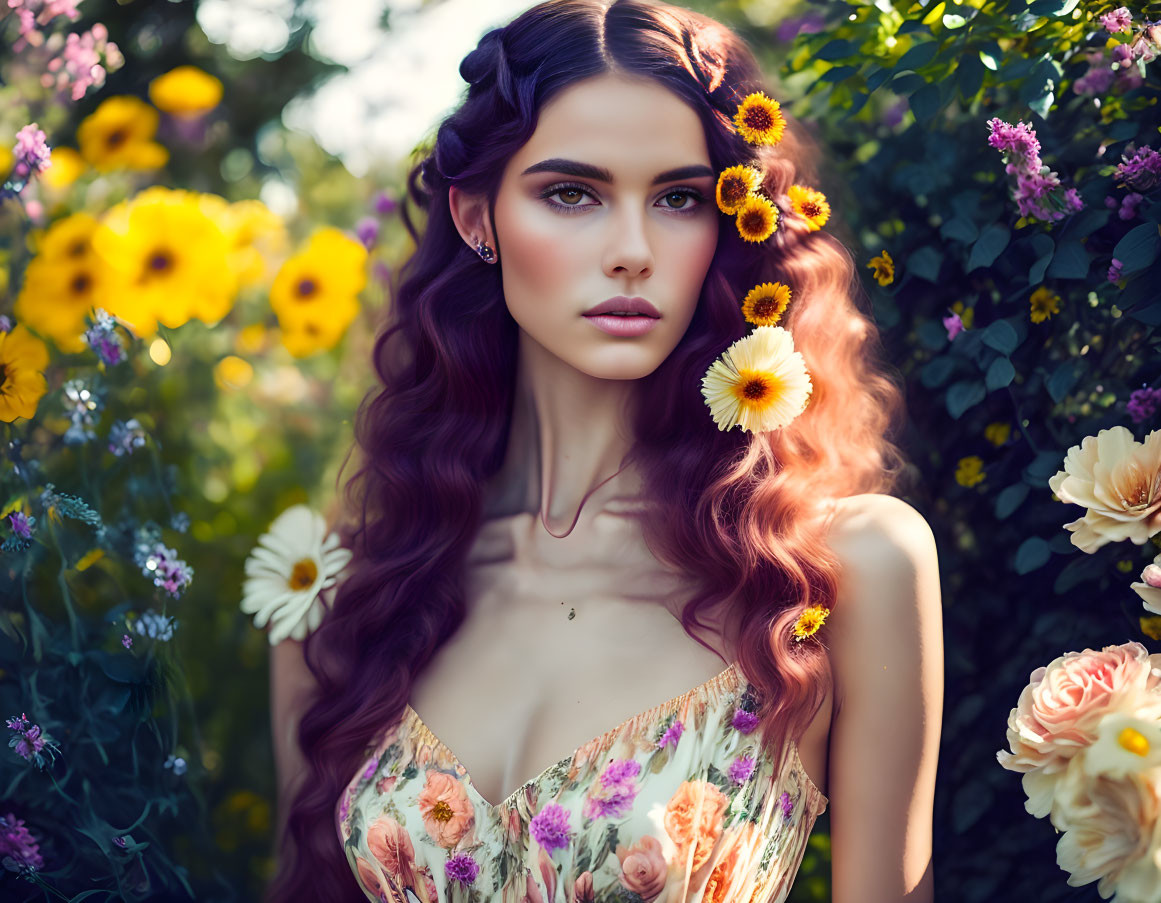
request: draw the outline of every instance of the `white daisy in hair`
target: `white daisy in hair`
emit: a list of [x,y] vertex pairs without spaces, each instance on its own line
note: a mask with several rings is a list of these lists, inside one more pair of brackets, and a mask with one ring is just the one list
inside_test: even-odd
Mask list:
[[352,553],[340,545],[340,538],[336,532],[327,533],[325,517],[307,506],[300,504],[289,507],[272,522],[268,531],[261,536],[244,565],[245,576],[241,611],[254,615],[254,625],[260,629],[269,626],[268,640],[272,646],[289,637],[301,641],[321,624],[326,608],[321,593],[336,584]]

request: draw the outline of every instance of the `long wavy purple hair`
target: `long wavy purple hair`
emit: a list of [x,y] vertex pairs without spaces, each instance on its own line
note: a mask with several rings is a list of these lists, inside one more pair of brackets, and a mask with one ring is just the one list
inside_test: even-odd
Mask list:
[[[830,228],[814,231],[792,211],[786,192],[794,182],[817,186],[818,149],[792,117],[777,146],[751,146],[736,132],[732,118],[743,98],[766,88],[754,56],[734,31],[687,9],[639,0],[548,0],[484,36],[458,70],[470,86],[463,104],[440,124],[433,148],[408,174],[408,199],[427,214],[423,231],[402,211],[417,249],[399,272],[388,318],[374,344],[374,364],[382,385],[364,399],[354,424],[360,468],[346,483],[340,535],[354,556],[329,613],[304,649],[320,691],[300,723],[299,739],[309,767],[288,813],[269,901],[363,901],[335,828],[338,797],[377,738],[403,715],[412,680],[465,619],[464,562],[481,523],[483,487],[503,461],[514,402],[518,327],[505,306],[499,268],[484,265],[459,236],[449,212],[448,186],[494,198],[506,163],[534,132],[539,110],[563,88],[601,73],[620,72],[657,79],[699,114],[715,171],[746,162],[764,172],[763,191],[780,209],[778,230],[764,243],[746,243],[731,222],[723,229],[690,328],[665,362],[640,381],[633,452],[654,509],[641,521],[645,537],[656,557],[690,576],[702,589],[681,612],[687,632],[701,624],[696,615],[723,601],[738,629],[739,665],[761,694],[762,742],[773,751],[805,729],[829,690],[830,674],[821,632],[803,643],[793,641],[792,626],[807,605],[834,606],[840,564],[825,542],[826,519],[811,516],[827,500],[894,489],[906,462],[888,435],[903,422],[901,381],[883,361],[878,331],[866,313],[852,257]],[[783,319],[812,376],[810,405],[791,425],[774,432],[718,431],[701,393],[701,377],[729,345],[748,332],[740,301],[752,286],[781,280],[794,292]]]

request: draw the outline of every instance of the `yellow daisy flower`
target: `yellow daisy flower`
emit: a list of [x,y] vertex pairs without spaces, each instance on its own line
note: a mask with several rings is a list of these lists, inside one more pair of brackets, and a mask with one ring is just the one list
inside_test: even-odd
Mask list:
[[808,607],[804,610],[793,627],[795,641],[800,641],[816,633],[824,625],[830,610],[824,606],[817,604]]
[[760,326],[772,326],[778,323],[790,300],[791,291],[788,286],[780,282],[766,282],[753,287],[743,301],[742,310],[747,322]]
[[202,197],[203,205],[226,235],[230,247],[231,264],[242,288],[270,282],[274,275],[276,265],[285,257],[289,241],[284,221],[258,199],[247,199],[231,203],[216,195],[206,195]]
[[976,454],[959,459],[955,479],[961,485],[969,488],[983,481],[986,477],[983,467],[983,460]]
[[737,213],[736,223],[739,233],[744,240],[751,242],[762,242],[771,236],[777,228],[778,220],[778,211],[771,201],[760,195],[750,195],[743,202]]
[[997,421],[987,425],[985,429],[984,435],[987,440],[997,447],[1003,446],[1010,438],[1011,430],[1011,424],[1003,421]]
[[159,112],[135,96],[119,95],[106,99],[78,126],[77,137],[82,157],[95,168],[101,172],[119,169],[147,170],[159,168],[168,161],[168,150],[153,141],[159,122]]
[[52,166],[40,174],[39,179],[40,183],[58,191],[65,189],[74,183],[88,169],[84,159],[78,151],[70,147],[54,146],[52,150]]
[[86,328],[85,317],[106,292],[113,290],[113,275],[108,266],[92,249],[92,237],[99,225],[97,219],[86,212],[79,212],[54,223],[38,242],[37,253],[26,268],[23,285],[14,305],[14,316],[53,342],[62,352],[79,353],[87,348],[82,336]]
[[[15,163],[15,159],[11,145],[15,139],[11,139],[0,144],[0,177],[7,176],[11,171]],[[52,167],[45,171],[46,174]],[[54,156],[56,149],[53,148]]]
[[791,334],[781,326],[759,326],[750,334],[734,342],[708,370],[702,380],[702,394],[720,431],[740,425],[742,429],[757,432],[778,429],[789,424],[806,408],[813,387],[801,353],[794,349]]
[[220,103],[223,95],[223,85],[219,79],[192,65],[182,65],[152,80],[149,85],[148,92],[152,103],[163,111],[177,116],[196,117],[210,111]]
[[894,262],[888,251],[884,249],[879,255],[871,259],[867,266],[874,270],[873,276],[880,286],[886,286],[892,283],[894,279],[895,269]]
[[47,393],[47,383],[43,371],[47,367],[49,356],[46,344],[32,334],[24,325],[19,323],[9,332],[0,334],[0,421],[10,423],[19,418],[31,419],[35,414],[39,400]]
[[158,322],[175,329],[195,317],[212,326],[232,309],[238,281],[230,266],[228,238],[209,213],[213,208],[199,193],[154,186],[115,206],[105,216],[92,238],[93,247],[115,273],[114,284],[101,300],[101,306],[127,323],[140,338],[150,338],[156,333]]
[[1040,286],[1030,295],[1030,318],[1033,323],[1041,323],[1055,314],[1060,313],[1060,297],[1045,286]]
[[758,169],[742,164],[729,167],[720,174],[716,189],[716,197],[719,208],[723,213],[732,215],[737,213],[745,199],[757,191],[762,179],[762,174]]
[[362,244],[335,227],[324,227],[314,233],[303,250],[286,261],[275,276],[270,293],[270,303],[278,317],[284,344],[294,357],[302,357],[334,346],[360,311],[358,297],[366,284],[367,250]]
[[760,91],[749,94],[739,106],[735,115],[734,121],[737,132],[743,136],[748,143],[759,145],[775,145],[781,141],[786,123],[778,101],[771,99]]
[[830,207],[824,194],[807,186],[796,184],[789,187],[788,194],[792,208],[799,216],[806,220],[810,227],[810,231],[818,231],[827,221],[830,214]]

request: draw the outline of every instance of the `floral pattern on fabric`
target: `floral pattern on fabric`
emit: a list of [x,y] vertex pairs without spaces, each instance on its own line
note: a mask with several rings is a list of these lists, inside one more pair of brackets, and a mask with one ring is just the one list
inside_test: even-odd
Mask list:
[[593,739],[494,805],[477,792],[466,769],[410,706],[376,746],[337,802],[336,827],[350,864],[369,900],[410,903],[783,903],[798,871],[811,829],[829,802],[804,771],[795,742],[788,742],[777,762],[759,749],[751,688],[735,663],[706,683],[637,715]]

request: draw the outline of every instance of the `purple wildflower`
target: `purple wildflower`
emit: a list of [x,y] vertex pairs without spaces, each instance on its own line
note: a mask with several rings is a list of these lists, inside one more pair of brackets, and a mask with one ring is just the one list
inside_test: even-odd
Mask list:
[[194,571],[189,565],[177,557],[177,552],[160,542],[154,542],[141,545],[135,553],[135,561],[145,576],[152,577],[154,585],[163,589],[173,597],[178,598],[182,589],[191,584]]
[[7,816],[0,816],[0,860],[11,859],[17,867],[16,871],[23,871],[43,868],[44,863],[39,851],[39,844],[25,826],[24,821],[10,812]]
[[396,202],[390,195],[385,192],[379,192],[374,199],[374,208],[376,213],[381,216],[385,216],[390,214],[396,210],[397,206]]
[[988,143],[1004,155],[1005,171],[1016,179],[1011,191],[1012,199],[1016,202],[1021,216],[1026,217],[1032,216],[1047,221],[1055,221],[1083,208],[1083,202],[1075,189],[1063,190],[1058,175],[1043,164],[1039,154],[1040,144],[1032,127],[1022,122],[1012,125],[994,117],[987,124],[990,131]]
[[685,726],[681,721],[675,720],[666,730],[660,738],[657,745],[661,748],[671,744],[675,749]]
[[606,787],[617,785],[630,781],[640,773],[641,764],[633,759],[611,760],[603,771],[600,777],[601,784]]
[[1161,154],[1149,146],[1141,146],[1130,155],[1122,154],[1122,162],[1117,165],[1114,174],[1120,183],[1134,191],[1148,191],[1161,183]]
[[[9,741],[9,747],[27,761],[34,763],[37,768],[43,768],[59,750],[52,738],[37,724],[31,723],[23,712],[19,717],[12,717],[6,720],[6,725],[14,734]],[[47,749],[48,757],[43,754]]]
[[584,817],[591,820],[604,817],[623,817],[631,808],[639,789],[634,779],[640,772],[642,764],[632,759],[611,760],[600,776],[599,787],[593,789],[586,798],[582,813]]
[[380,758],[376,757],[368,761],[367,765],[362,775],[362,780],[368,780],[374,776],[378,768]]
[[12,331],[14,327],[14,323],[12,322],[11,318],[6,315],[0,315],[0,332],[4,333],[8,333]]
[[31,529],[35,523],[35,517],[30,517],[19,511],[14,511],[9,516],[9,524],[15,534],[24,539],[31,539]]
[[106,367],[116,365],[127,358],[122,338],[116,330],[117,319],[101,308],[97,308],[89,326],[82,336],[86,344],[96,352],[100,360]]
[[13,172],[19,179],[27,179],[32,175],[43,171],[51,166],[51,151],[46,142],[46,133],[38,127],[36,122],[23,127],[17,132],[16,143],[13,153],[15,160]]
[[735,711],[732,720],[732,726],[743,734],[749,734],[756,728],[759,723],[759,718],[753,713],[740,708]]
[[1130,31],[1132,16],[1129,10],[1124,6],[1098,17],[1102,26],[1111,34],[1113,34]]
[[357,238],[368,250],[371,250],[377,242],[379,234],[379,223],[377,219],[373,217],[363,217],[357,224],[355,230]]
[[1123,262],[1114,257],[1108,270],[1107,277],[1107,281],[1114,283],[1121,279]]
[[130,835],[120,835],[114,837],[112,842],[117,846],[122,849],[126,848],[131,839]]
[[558,848],[562,849],[567,847],[570,841],[569,828],[569,810],[557,803],[547,803],[529,822],[530,833],[541,846],[550,852],[554,849]]
[[143,448],[146,444],[146,437],[144,429],[135,417],[127,421],[117,420],[111,425],[106,442],[108,450],[118,458],[132,453],[134,449]]
[[780,797],[779,802],[783,816],[788,819],[793,809],[788,791],[783,791]]
[[147,610],[137,617],[133,623],[133,629],[140,635],[153,639],[165,642],[171,640],[177,623],[174,618],[160,614],[152,610]]
[[727,773],[731,780],[735,783],[740,785],[746,782],[750,777],[754,770],[756,762],[755,757],[744,755],[735,758],[729,767]]
[[129,649],[132,647],[133,642],[133,638],[128,634],[123,634],[121,642],[124,648]]
[[445,873],[449,879],[457,881],[465,885],[469,885],[475,881],[480,869],[479,865],[470,854],[462,853],[451,857],[445,862]]
[[186,773],[187,769],[187,764],[184,758],[170,754],[162,767],[166,769],[172,769],[175,776],[180,776]]
[[812,10],[800,16],[785,19],[778,25],[777,36],[779,41],[788,42],[793,40],[799,33],[817,33],[825,27],[825,14],[818,10]]
[[947,331],[948,339],[951,342],[964,328],[962,321],[958,313],[953,313],[949,316],[942,318],[943,325]]
[[1133,53],[1130,45],[1126,43],[1118,45],[1111,50],[1111,61],[1122,67],[1129,65],[1132,61]]
[[1154,416],[1161,408],[1161,388],[1153,388],[1143,387],[1131,393],[1126,406],[1128,412],[1135,423],[1140,423]]
[[1131,220],[1137,216],[1137,209],[1144,199],[1142,194],[1135,192],[1129,192],[1122,201],[1117,215],[1123,220]]

